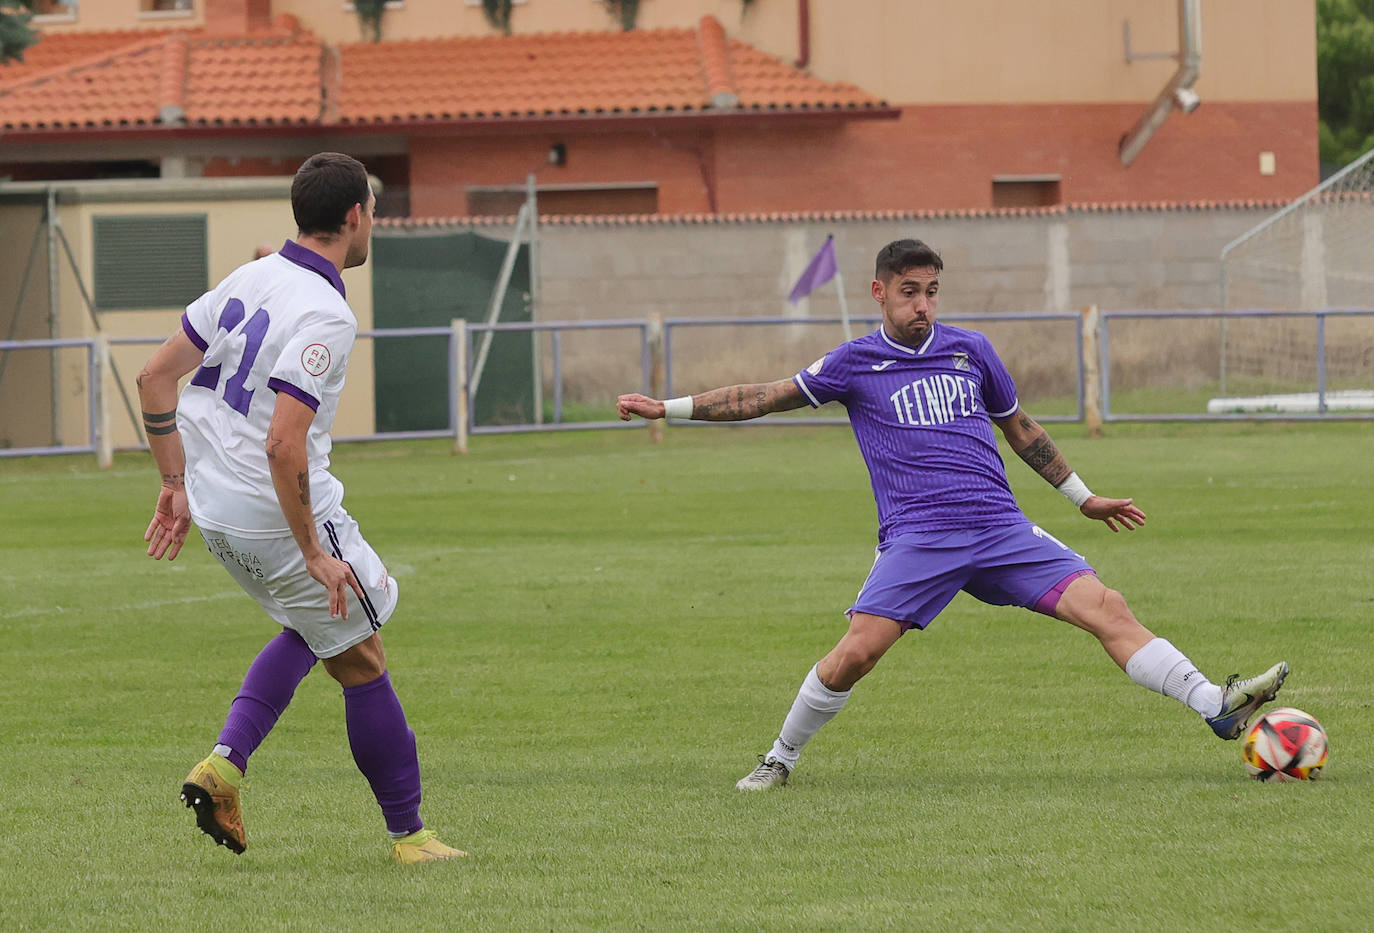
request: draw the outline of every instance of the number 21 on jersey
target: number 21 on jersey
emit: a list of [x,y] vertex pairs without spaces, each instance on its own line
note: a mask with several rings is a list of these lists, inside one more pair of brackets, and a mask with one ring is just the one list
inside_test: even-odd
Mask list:
[[[244,324],[245,310],[243,303],[237,299],[229,299],[219,317],[217,329],[231,333],[243,323],[242,333],[245,339],[242,356],[234,373],[224,381],[222,395],[227,405],[247,417],[254,390],[245,387],[248,375],[260,350],[270,322],[269,314],[265,308],[259,308]],[[202,365],[190,381],[192,385],[219,392],[221,373],[224,363],[233,361],[226,358],[234,346],[234,341],[225,341],[215,353],[206,357]]]

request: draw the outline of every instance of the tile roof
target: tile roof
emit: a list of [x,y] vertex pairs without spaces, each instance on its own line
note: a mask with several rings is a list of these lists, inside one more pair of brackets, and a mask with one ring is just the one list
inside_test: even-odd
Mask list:
[[0,88],[29,79],[38,74],[68,66],[75,62],[95,56],[107,55],[116,50],[166,34],[167,30],[128,29],[120,30],[78,31],[54,33],[39,33],[39,41],[23,51],[23,61],[14,60],[0,66]]
[[329,48],[290,17],[281,17],[273,29],[235,37],[173,29],[52,33],[27,51],[25,62],[0,67],[0,129],[34,131],[167,126],[371,125],[608,115],[755,114],[760,112],[893,114],[884,102],[851,85],[821,81],[742,42],[729,39],[718,21],[707,15],[695,29],[471,37],[356,43]]
[[718,21],[707,15],[696,29],[667,29],[497,37],[465,37],[341,45],[340,122],[352,123],[611,114],[661,114],[703,112],[886,109],[886,103],[851,85],[824,82],[742,42],[727,39]]
[[124,42],[0,85],[0,127],[8,129],[56,129],[175,125],[260,125],[313,123],[320,116],[322,44],[308,33],[279,32],[227,37],[177,31],[123,33]]
[[194,43],[187,71],[185,84],[187,121],[191,123],[299,123],[318,122],[321,112],[321,74],[323,45],[309,34],[278,39],[198,41]]

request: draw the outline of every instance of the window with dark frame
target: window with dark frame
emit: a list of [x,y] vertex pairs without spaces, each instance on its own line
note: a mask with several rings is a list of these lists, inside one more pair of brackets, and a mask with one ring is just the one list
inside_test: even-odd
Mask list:
[[140,0],[140,12],[194,12],[196,5],[196,0]]
[[40,24],[46,21],[74,21],[77,17],[79,5],[79,0],[38,0],[33,9],[34,21]]
[[[538,212],[543,215],[633,215],[658,213],[658,189],[654,184],[610,185],[583,186],[558,186],[542,187],[537,190]],[[473,186],[466,190],[468,213],[474,216],[514,216],[526,199],[525,187]]]
[[1053,206],[1062,203],[1060,184],[1061,178],[1056,174],[1044,175],[1004,175],[994,176],[992,182],[992,206],[999,208],[1016,208]]

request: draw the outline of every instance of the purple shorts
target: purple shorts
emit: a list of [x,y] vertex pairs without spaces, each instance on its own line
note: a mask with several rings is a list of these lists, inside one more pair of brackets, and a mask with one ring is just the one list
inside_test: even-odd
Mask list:
[[960,590],[992,605],[1017,605],[1052,616],[1065,587],[1079,576],[1096,573],[1084,558],[1032,523],[1022,523],[981,529],[907,533],[880,544],[872,570],[848,613],[861,612],[899,621],[904,631],[914,628],[925,629]]

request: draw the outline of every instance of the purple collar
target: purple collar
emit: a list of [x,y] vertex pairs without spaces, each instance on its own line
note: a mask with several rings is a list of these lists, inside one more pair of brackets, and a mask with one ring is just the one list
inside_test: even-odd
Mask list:
[[337,269],[332,263],[317,253],[288,239],[280,251],[283,257],[300,266],[315,272],[324,278],[346,299],[345,287]]

